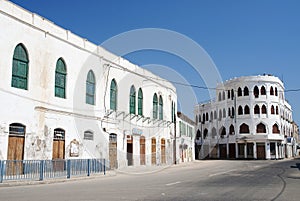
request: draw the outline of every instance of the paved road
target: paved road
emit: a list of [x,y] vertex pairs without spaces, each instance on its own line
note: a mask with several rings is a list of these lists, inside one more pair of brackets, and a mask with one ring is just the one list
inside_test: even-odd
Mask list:
[[63,182],[49,184],[27,185],[6,187],[4,186],[0,187],[0,201],[59,201],[63,200],[70,201],[95,201],[101,200],[105,201],[116,200],[164,200],[168,201],[211,200],[229,201],[246,200],[288,200],[286,201],[300,200],[300,159],[295,160],[271,161],[224,161],[220,160],[212,161],[198,161],[184,165],[172,166],[163,170],[156,168],[128,168],[116,173],[111,172],[109,176],[100,176],[82,180],[74,180]]

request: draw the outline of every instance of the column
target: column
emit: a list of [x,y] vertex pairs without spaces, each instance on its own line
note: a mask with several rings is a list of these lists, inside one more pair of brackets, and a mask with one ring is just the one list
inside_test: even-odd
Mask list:
[[237,160],[239,154],[238,151],[238,143],[235,143],[235,151],[236,149],[235,155],[237,156],[235,156]]
[[244,146],[244,157],[246,160],[247,156],[247,143],[245,143]]
[[256,142],[253,142],[253,158],[256,159],[257,159],[257,151]]
[[275,150],[276,154],[275,159],[279,159],[279,153],[278,155],[279,150],[278,149],[278,144],[276,140],[275,145]]
[[227,142],[226,145],[226,158],[229,159],[229,142]]

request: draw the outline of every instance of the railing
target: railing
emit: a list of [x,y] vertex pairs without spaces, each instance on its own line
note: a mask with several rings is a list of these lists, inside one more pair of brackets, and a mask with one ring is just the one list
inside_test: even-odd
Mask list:
[[71,176],[82,176],[84,175],[89,176],[92,174],[102,173],[105,175],[107,167],[105,159],[71,159],[67,160],[4,160],[0,161],[0,184],[5,180],[37,180],[41,181],[45,179],[56,178],[71,178]]

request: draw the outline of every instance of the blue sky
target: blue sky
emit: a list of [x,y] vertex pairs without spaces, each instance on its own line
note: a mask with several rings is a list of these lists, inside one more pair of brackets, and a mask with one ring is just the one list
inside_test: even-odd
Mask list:
[[[96,44],[100,44],[114,36],[130,30],[146,28],[159,28],[171,30],[182,34],[192,39],[205,49],[214,62],[224,80],[240,76],[264,74],[272,74],[281,78],[284,82],[286,89],[299,89],[298,75],[300,71],[300,1],[294,0],[283,1],[275,0],[229,0],[225,1],[217,0],[174,1],[170,0],[161,1],[157,0],[148,1],[134,0],[123,1],[112,0],[108,1],[92,0],[85,1],[53,0],[49,1],[39,0],[30,1],[18,0],[12,0],[17,4],[52,21],[56,24],[84,38]],[[139,65],[158,64],[170,67],[187,79],[190,84],[203,86],[204,82],[199,77],[195,76],[189,65],[183,60],[173,55],[164,52],[147,50],[132,53],[124,57]],[[286,92],[286,96],[293,108],[293,117],[296,122],[300,123],[300,92]],[[210,99],[207,90],[199,89],[193,89],[197,96],[197,103]],[[191,111],[183,111],[190,116],[194,105],[191,100]]]

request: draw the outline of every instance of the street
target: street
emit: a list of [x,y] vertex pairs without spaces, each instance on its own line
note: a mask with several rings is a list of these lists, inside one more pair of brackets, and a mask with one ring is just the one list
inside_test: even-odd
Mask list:
[[3,201],[54,201],[68,200],[77,201],[94,201],[102,200],[106,201],[115,200],[166,200],[171,201],[178,200],[230,200],[234,201],[239,200],[282,200],[295,201],[300,199],[300,159],[293,160],[271,161],[221,160],[199,161],[168,167],[164,169],[156,168],[151,169],[132,167],[119,171],[108,173],[108,176],[94,176],[88,179],[70,180],[63,182],[43,184],[12,186],[7,187],[2,185],[0,188],[0,200]]

